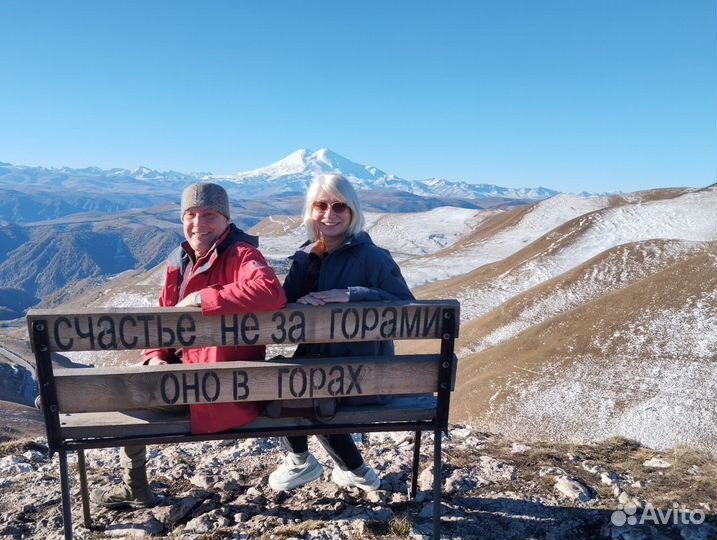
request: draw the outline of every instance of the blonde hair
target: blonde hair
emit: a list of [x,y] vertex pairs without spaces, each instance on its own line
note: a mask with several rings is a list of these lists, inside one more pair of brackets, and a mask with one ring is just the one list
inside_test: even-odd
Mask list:
[[303,220],[309,239],[313,241],[318,239],[318,232],[315,227],[312,217],[313,211],[313,204],[317,199],[318,195],[323,192],[347,204],[351,211],[351,221],[346,233],[347,236],[351,236],[363,230],[365,222],[364,216],[358,196],[352,185],[344,176],[337,174],[326,174],[315,177],[307,192],[304,207]]

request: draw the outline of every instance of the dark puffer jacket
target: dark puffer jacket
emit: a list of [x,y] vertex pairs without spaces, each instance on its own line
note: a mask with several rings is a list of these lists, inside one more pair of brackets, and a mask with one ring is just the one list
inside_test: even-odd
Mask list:
[[[348,289],[350,293],[350,302],[359,302],[389,300],[414,300],[414,296],[409,289],[398,266],[388,251],[375,245],[367,232],[360,232],[346,240],[342,246],[325,256],[321,263],[317,291],[336,289]],[[374,341],[376,342],[309,344],[301,344],[297,349],[295,357],[330,356],[392,356],[394,352],[393,341]],[[289,303],[294,302],[304,294],[312,259],[318,257],[310,252],[314,244],[307,241],[291,258],[292,264],[283,286]]]

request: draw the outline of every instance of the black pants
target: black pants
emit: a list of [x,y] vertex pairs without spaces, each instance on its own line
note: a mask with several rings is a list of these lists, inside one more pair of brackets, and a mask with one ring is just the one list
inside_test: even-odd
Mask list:
[[[315,435],[321,444],[340,468],[346,471],[353,471],[363,465],[364,461],[353,440],[350,434],[342,433],[343,434]],[[308,452],[308,436],[282,437],[282,445],[292,452],[297,453]]]

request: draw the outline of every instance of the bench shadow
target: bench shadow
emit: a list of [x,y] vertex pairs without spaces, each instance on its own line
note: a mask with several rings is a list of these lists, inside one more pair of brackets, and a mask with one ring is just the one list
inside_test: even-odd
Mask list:
[[[631,525],[613,521],[614,510],[553,506],[539,502],[505,497],[487,498],[474,494],[450,495],[444,494],[442,499],[441,522],[441,538],[455,538],[491,540],[531,539],[538,540],[603,540],[607,538],[620,539],[661,540],[708,539],[717,529],[717,515],[710,513],[702,524],[661,524],[646,518],[642,524]],[[381,505],[368,500],[365,494],[339,491],[334,494],[318,494],[299,490],[288,493],[271,493],[269,497],[260,496],[253,500],[237,502],[250,486],[245,488],[234,492],[206,491],[204,497],[163,495],[153,509],[186,505],[187,511],[170,526],[185,524],[192,519],[197,508],[211,500],[236,522],[232,527],[243,527],[244,523],[257,515],[269,518],[279,518],[289,523],[295,523],[298,531],[300,523],[339,520],[361,520],[367,522],[368,531],[379,537],[390,534],[394,517],[409,523],[413,531],[429,539],[432,533],[432,501],[429,493],[419,493],[419,501],[411,500]],[[121,513],[130,520],[136,511],[127,509]],[[170,486],[160,483],[159,487],[163,491]],[[395,492],[387,491],[388,499]],[[639,509],[636,518],[641,518]],[[103,530],[102,526],[93,529]]]

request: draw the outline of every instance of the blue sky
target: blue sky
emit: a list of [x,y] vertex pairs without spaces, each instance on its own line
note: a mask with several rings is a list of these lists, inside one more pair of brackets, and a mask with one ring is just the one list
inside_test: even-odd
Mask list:
[[624,191],[678,185],[703,186],[717,181],[717,2],[713,0],[640,0],[340,1],[26,1],[0,0],[0,161],[24,165],[130,167],[233,173],[267,165],[302,147],[328,147],[350,159],[411,179],[434,177],[511,186],[546,186],[565,191]]

